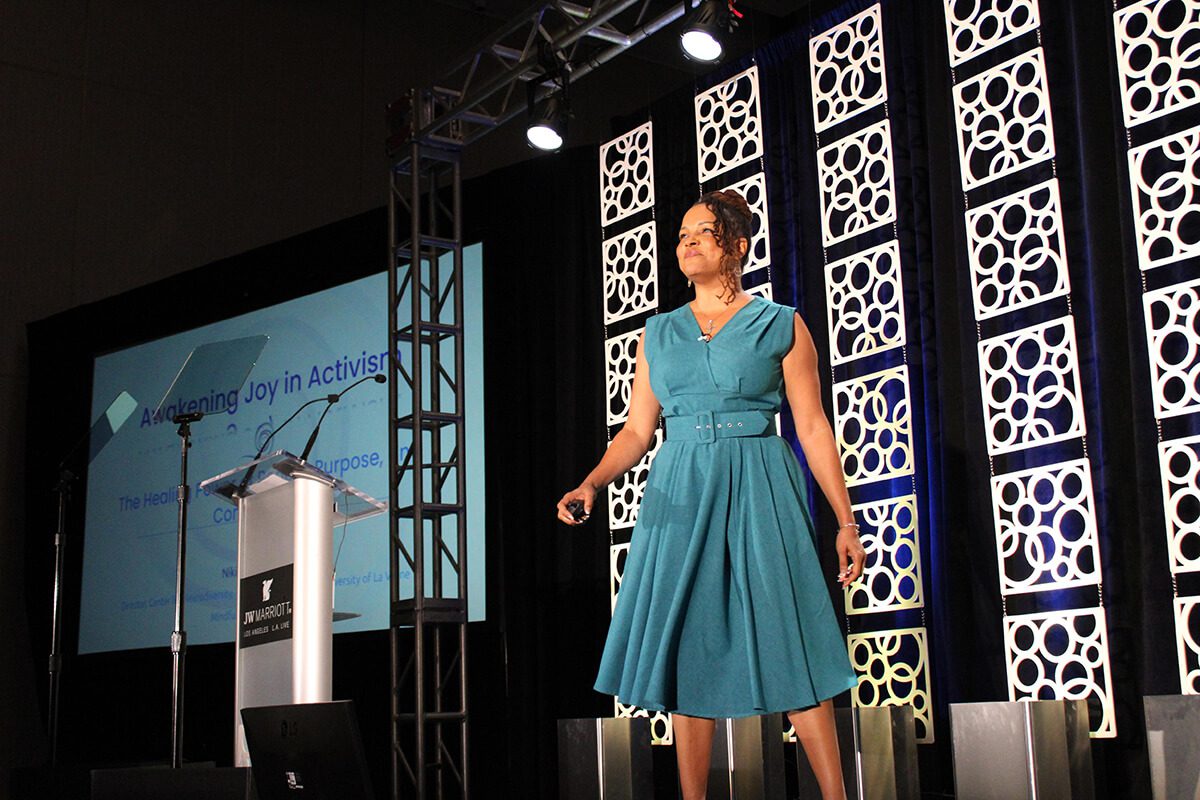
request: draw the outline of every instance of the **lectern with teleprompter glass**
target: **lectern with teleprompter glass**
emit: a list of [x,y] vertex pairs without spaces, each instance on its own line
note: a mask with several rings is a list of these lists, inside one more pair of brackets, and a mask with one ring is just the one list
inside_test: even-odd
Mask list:
[[250,764],[240,712],[242,708],[328,701],[332,700],[333,527],[383,513],[387,505],[285,451],[278,451],[204,481],[200,487],[229,501],[238,507],[238,529],[235,697],[235,767]]

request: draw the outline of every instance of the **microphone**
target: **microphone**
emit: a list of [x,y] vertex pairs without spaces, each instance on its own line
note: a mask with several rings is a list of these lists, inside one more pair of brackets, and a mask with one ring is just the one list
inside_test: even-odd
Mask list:
[[334,404],[340,401],[343,396],[357,386],[369,380],[373,380],[377,383],[385,383],[387,379],[382,373],[362,378],[337,394],[328,396],[328,404],[318,420],[317,424],[312,432],[300,457],[301,461],[306,462],[316,440],[325,417]]
[[[270,433],[256,453],[252,461],[257,462],[265,451],[269,442],[284,428],[305,408],[316,403],[324,401],[333,402],[334,394],[309,400],[299,407],[280,425]],[[252,465],[243,477],[236,490],[235,497],[243,497],[254,470]]]

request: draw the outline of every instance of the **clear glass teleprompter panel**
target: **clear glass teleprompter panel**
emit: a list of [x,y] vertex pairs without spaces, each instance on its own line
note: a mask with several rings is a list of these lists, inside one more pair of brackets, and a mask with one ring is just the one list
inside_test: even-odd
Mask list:
[[251,336],[199,345],[191,351],[154,411],[154,420],[172,420],[179,415],[221,410],[235,404],[223,401],[227,398],[235,398],[257,361],[269,338],[265,335]]

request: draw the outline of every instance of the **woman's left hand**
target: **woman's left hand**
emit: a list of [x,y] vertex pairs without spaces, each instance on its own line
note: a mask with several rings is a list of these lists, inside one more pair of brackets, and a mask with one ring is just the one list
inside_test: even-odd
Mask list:
[[839,561],[839,567],[838,582],[844,587],[848,586],[862,575],[865,567],[866,555],[855,527],[848,526],[839,530],[836,541],[836,549]]

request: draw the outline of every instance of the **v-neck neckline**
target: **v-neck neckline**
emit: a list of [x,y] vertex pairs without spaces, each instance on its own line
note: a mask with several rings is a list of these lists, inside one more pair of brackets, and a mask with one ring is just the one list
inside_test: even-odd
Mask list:
[[690,302],[685,306],[688,314],[691,318],[700,335],[697,340],[702,341],[706,344],[711,344],[742,312],[746,308],[751,305],[758,299],[756,295],[750,295],[748,301],[738,308],[720,328],[713,333],[706,342],[703,338],[706,334],[695,311],[691,307]]

